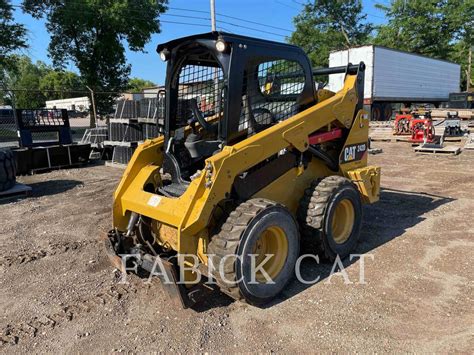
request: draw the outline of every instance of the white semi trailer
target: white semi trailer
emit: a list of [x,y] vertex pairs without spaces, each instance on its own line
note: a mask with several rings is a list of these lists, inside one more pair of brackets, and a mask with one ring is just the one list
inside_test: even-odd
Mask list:
[[[392,104],[397,103],[408,105],[416,103],[430,103],[436,106],[448,101],[450,93],[460,92],[460,65],[444,60],[435,59],[420,55],[373,45],[368,45],[330,53],[329,60],[329,67],[340,66],[363,61],[366,65],[364,93],[364,106],[371,114],[372,120],[385,120],[390,119],[392,112]],[[342,88],[345,74],[329,75],[328,88],[332,91],[336,92]]]

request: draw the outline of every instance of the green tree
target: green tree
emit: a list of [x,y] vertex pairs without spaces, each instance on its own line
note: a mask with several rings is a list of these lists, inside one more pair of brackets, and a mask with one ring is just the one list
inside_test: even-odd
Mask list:
[[360,0],[317,0],[312,3],[306,4],[300,14],[294,18],[294,22],[296,29],[289,39],[289,42],[301,46],[308,54],[310,59],[315,66],[328,66],[329,51],[337,50],[363,44],[367,42],[373,29],[372,25],[366,22],[366,16],[362,12],[362,4]]
[[154,82],[147,80],[139,78],[132,78],[128,81],[127,90],[134,92],[141,92],[144,88],[156,86]]
[[472,54],[472,58],[470,76],[470,91],[474,90],[474,43],[468,43],[463,40],[454,44],[448,58],[450,60],[461,65],[461,90],[463,91],[467,89],[468,62],[469,52],[471,46]]
[[462,65],[463,85],[465,81],[469,48],[474,45],[473,41],[474,21],[474,0],[393,0],[389,5],[377,4],[377,7],[384,11],[388,22],[377,28],[378,32],[374,43],[394,48],[442,59],[452,60]]
[[0,104],[11,104],[12,102],[11,92],[7,91],[10,79],[7,73],[15,68],[15,61],[12,57],[12,54],[19,49],[25,48],[27,47],[26,38],[26,30],[23,25],[14,22],[12,6],[9,0],[0,0],[0,91]]
[[0,0],[0,68],[4,69],[7,65],[11,65],[15,62],[8,59],[12,53],[19,49],[27,47],[26,38],[26,30],[23,25],[14,22],[12,7],[9,0]]
[[398,49],[427,55],[438,58],[445,58],[450,49],[450,40],[453,36],[450,32],[450,25],[446,20],[442,5],[444,1],[418,0],[413,1],[399,0],[395,0],[388,6],[378,4],[377,6],[385,12],[385,16],[388,20],[387,24],[379,26],[377,35],[375,39],[375,43]]
[[[467,85],[468,63],[469,51],[474,51],[474,0],[451,0],[446,3],[445,11],[446,20],[450,23],[450,27],[453,35],[453,47],[449,54],[448,59],[460,64],[462,68],[462,90],[465,90]],[[474,54],[471,53],[472,58],[470,74],[470,87],[472,91],[474,88]]]
[[80,77],[75,73],[68,71],[56,70],[50,69],[45,75],[40,78],[39,84],[39,88],[42,92],[47,100],[63,99],[71,97],[78,97],[85,96],[84,92],[85,88]]
[[99,112],[108,112],[118,94],[127,87],[130,65],[126,63],[125,52],[125,43],[131,51],[141,51],[150,39],[152,34],[160,32],[159,15],[166,10],[165,4],[168,0],[73,0],[69,1],[57,0],[24,0],[23,4],[27,12],[38,18],[45,16],[47,21],[46,27],[52,37],[48,48],[49,54],[55,67],[63,68],[68,61],[72,61],[78,69],[85,84],[96,92],[112,92],[116,94],[104,95],[96,95],[96,101]]
[[16,64],[14,69],[8,70],[9,82],[9,87],[15,89],[14,96],[15,106],[18,108],[39,108],[44,106],[46,98],[44,94],[38,90],[41,78],[45,75],[48,69],[45,63],[37,62],[36,65],[31,62],[31,59],[25,56],[15,56],[14,59]]
[[45,101],[71,97],[84,96],[85,89],[79,76],[72,72],[56,70],[40,61],[34,63],[26,56],[19,56],[17,55],[12,57],[16,64],[14,68],[7,69],[6,73],[9,79],[8,86],[14,89],[15,106],[19,108],[40,108],[45,106]]

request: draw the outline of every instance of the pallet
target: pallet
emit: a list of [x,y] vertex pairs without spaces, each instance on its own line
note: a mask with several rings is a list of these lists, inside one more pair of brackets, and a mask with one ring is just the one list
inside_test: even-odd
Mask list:
[[471,133],[469,136],[463,149],[466,150],[474,150],[474,133]]
[[138,123],[138,118],[110,118],[109,121],[111,123],[131,124],[132,124]]
[[156,125],[157,123],[157,118],[150,118],[142,117],[138,117],[137,119],[138,123],[152,124]]
[[0,192],[0,200],[15,197],[27,197],[31,195],[32,188],[29,186],[20,183],[16,183],[13,187],[8,190]]
[[143,141],[105,141],[103,142],[104,146],[114,146],[131,147],[135,147],[143,143]]
[[409,142],[409,138],[411,138],[412,137],[406,136],[407,137],[401,136],[370,136],[370,140],[374,142]]
[[376,128],[380,127],[385,128],[383,127],[388,127],[392,128],[393,126],[393,121],[370,121],[369,126],[370,127]]
[[122,164],[110,161],[106,161],[105,164],[105,166],[110,167],[122,169],[125,169],[127,166],[127,164]]
[[461,142],[462,140],[462,136],[444,136],[444,141],[447,142]]
[[369,131],[369,135],[377,136],[381,136],[383,137],[388,136],[392,136],[394,131],[390,128],[386,129],[370,129]]
[[460,153],[461,149],[460,147],[452,146],[446,146],[444,147],[437,144],[425,144],[414,148],[414,151],[418,153],[431,154],[456,155]]

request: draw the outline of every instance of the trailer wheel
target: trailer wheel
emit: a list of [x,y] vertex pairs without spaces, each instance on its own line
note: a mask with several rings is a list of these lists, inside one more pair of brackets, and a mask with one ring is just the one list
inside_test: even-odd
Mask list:
[[[208,254],[211,264],[211,273],[221,290],[232,298],[256,305],[261,305],[268,302],[280,293],[294,275],[296,261],[298,257],[300,240],[297,224],[290,212],[283,206],[272,201],[260,198],[249,200],[241,204],[231,213],[222,226],[220,232],[212,238],[208,248]],[[252,264],[256,266],[262,264],[262,269],[252,270]],[[273,282],[268,282],[267,274]],[[270,259],[266,255],[271,255]]]
[[322,179],[315,180],[306,191],[300,203],[297,215],[301,227],[303,244],[308,252],[318,253],[330,261],[334,261],[337,255],[341,258],[348,256],[354,249],[358,242],[362,219],[362,205],[359,192],[351,181],[341,176],[329,176]]
[[380,105],[376,103],[373,103],[371,109],[371,117],[372,121],[380,121],[382,118],[382,111]]
[[16,181],[16,164],[14,156],[12,150],[0,150],[0,191],[5,191],[11,188],[15,185]]
[[392,115],[392,107],[390,103],[385,103],[383,106],[383,118],[385,121],[389,121],[391,119]]

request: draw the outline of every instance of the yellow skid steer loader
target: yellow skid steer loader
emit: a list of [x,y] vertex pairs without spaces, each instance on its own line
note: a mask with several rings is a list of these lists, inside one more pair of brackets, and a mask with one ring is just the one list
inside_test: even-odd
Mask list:
[[[159,93],[165,103],[163,134],[138,146],[114,194],[113,227],[104,238],[113,263],[124,272],[129,268],[159,276],[170,295],[185,307],[192,305],[204,279],[212,280],[225,294],[257,306],[268,302],[281,292],[295,274],[295,265],[303,245],[308,253],[317,253],[329,260],[350,255],[358,241],[362,219],[362,204],[379,200],[380,167],[367,166],[369,118],[363,107],[364,63],[313,70],[306,54],[296,46],[225,33],[213,32],[177,39],[158,46],[159,55],[167,64],[165,89]],[[344,87],[337,93],[317,88],[313,76],[338,74],[344,77]]]

